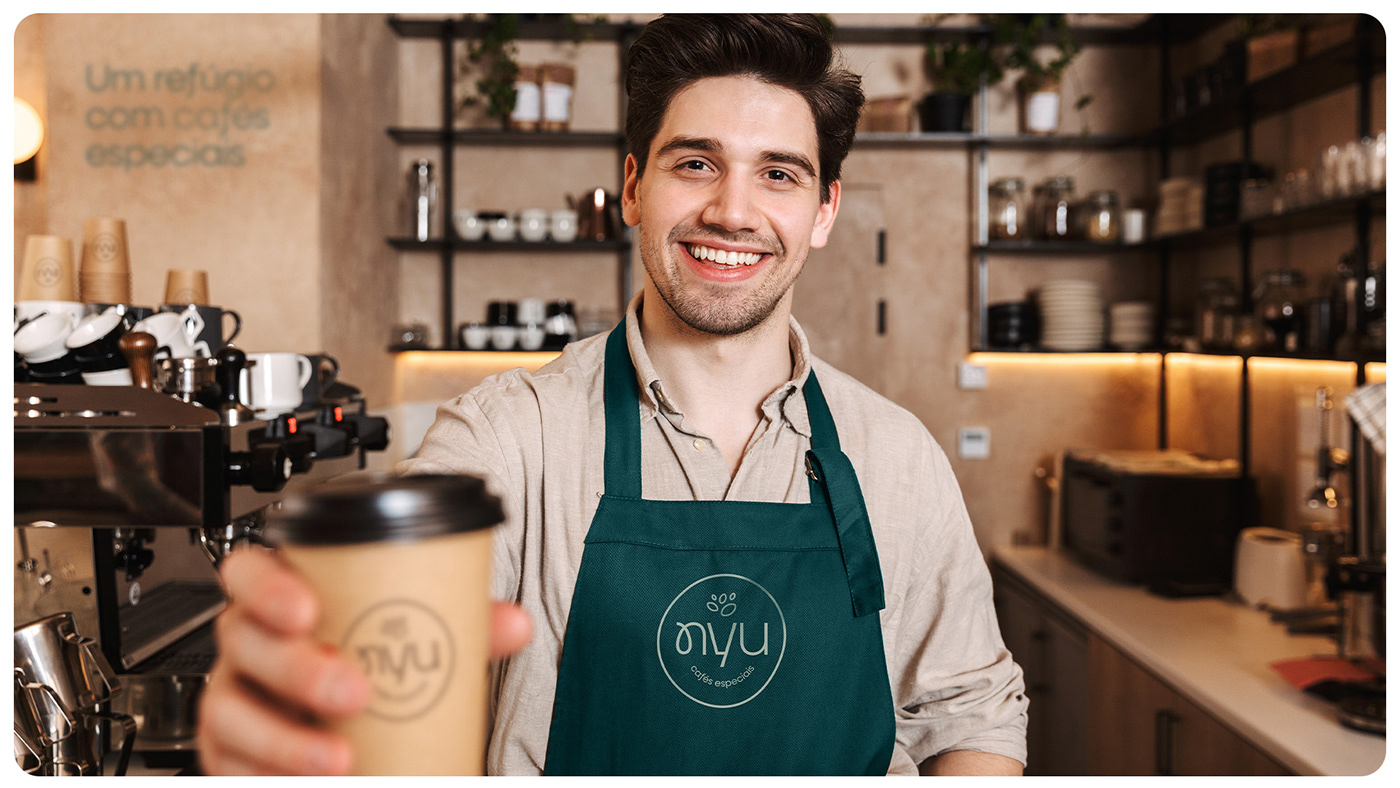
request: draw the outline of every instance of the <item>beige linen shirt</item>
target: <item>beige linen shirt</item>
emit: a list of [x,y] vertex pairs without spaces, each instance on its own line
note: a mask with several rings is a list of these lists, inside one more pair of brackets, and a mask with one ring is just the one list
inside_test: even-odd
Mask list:
[[[807,408],[800,389],[815,368],[845,451],[854,466],[871,521],[884,583],[886,608],[879,613],[896,720],[896,742],[889,773],[914,774],[922,760],[953,750],[977,750],[1026,761],[1026,701],[1021,671],[1002,642],[994,615],[990,578],[947,457],[915,416],[810,354],[807,339],[795,320],[791,320],[792,379],[763,400],[760,420],[733,479],[719,449],[675,408],[647,355],[637,324],[640,296],[627,308],[627,340],[639,380],[643,498],[674,500],[737,500],[792,503],[810,502],[803,455],[811,444]],[[584,540],[604,487],[603,367],[606,333],[568,345],[559,358],[532,374],[518,368],[489,378],[473,390],[441,406],[417,456],[399,465],[401,473],[472,473],[485,477],[506,508],[508,518],[496,531],[493,595],[519,603],[533,619],[536,634],[524,650],[493,669],[494,716],[486,766],[491,774],[539,774],[544,766],[559,661]]]

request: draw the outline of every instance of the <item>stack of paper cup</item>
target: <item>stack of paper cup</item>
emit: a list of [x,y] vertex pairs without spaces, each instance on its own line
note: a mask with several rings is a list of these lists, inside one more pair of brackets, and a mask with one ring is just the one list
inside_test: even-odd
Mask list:
[[103,217],[85,219],[80,278],[81,300],[85,303],[114,304],[126,304],[131,302],[131,278],[125,222],[121,219]]
[[169,269],[167,273],[164,304],[181,304],[210,305],[207,271],[201,270]]
[[1097,283],[1074,280],[1058,280],[1047,283],[1040,288],[1039,299],[1041,318],[1041,346],[1049,350],[1068,351],[1080,351],[1097,350],[1103,345],[1104,321],[1101,289]]
[[47,235],[30,235],[27,240],[25,253],[17,286],[16,301],[53,301],[76,302],[78,293],[75,277],[71,242],[65,238]]

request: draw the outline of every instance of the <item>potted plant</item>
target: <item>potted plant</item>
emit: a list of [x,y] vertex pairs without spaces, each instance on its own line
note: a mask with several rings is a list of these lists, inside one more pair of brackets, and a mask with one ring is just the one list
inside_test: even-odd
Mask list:
[[930,41],[926,46],[925,65],[934,88],[919,104],[919,113],[922,130],[928,132],[957,132],[969,130],[968,118],[972,94],[977,91],[984,77],[988,84],[996,83],[1002,76],[1002,68],[988,47],[974,44],[940,44]]
[[503,125],[508,122],[518,97],[515,83],[521,69],[516,59],[517,49],[515,41],[518,29],[518,17],[514,14],[494,14],[488,16],[488,24],[480,40],[468,40],[464,57],[458,63],[459,75],[464,76],[475,71],[480,73],[475,82],[476,94],[461,98],[458,107],[458,112],[485,100],[486,116],[500,120]]
[[[1005,69],[1022,71],[1016,85],[1020,96],[1020,109],[1022,132],[1030,134],[1053,134],[1058,131],[1059,123],[1062,75],[1081,50],[1070,33],[1065,14],[1007,14],[992,16],[993,44]],[[1055,53],[1047,60],[1038,55],[1036,50],[1048,34]],[[1093,98],[1089,96],[1081,96],[1076,103],[1076,109],[1083,109]]]

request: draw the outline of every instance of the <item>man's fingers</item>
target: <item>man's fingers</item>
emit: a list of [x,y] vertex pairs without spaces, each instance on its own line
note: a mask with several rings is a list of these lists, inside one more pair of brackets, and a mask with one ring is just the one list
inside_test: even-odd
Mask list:
[[353,757],[349,743],[341,737],[324,730],[295,722],[284,713],[271,707],[227,671],[216,666],[206,690],[199,721],[201,749],[210,752],[204,768],[210,773],[259,773],[309,775],[340,775],[348,773]]
[[244,549],[234,551],[221,563],[220,576],[226,593],[249,616],[275,631],[291,634],[309,633],[320,613],[314,591],[293,570],[274,554],[263,550]]
[[499,601],[493,603],[491,631],[490,654],[492,659],[498,659],[512,655],[520,650],[530,641],[533,631],[532,621],[527,613],[517,605]]
[[358,712],[368,704],[370,691],[368,682],[356,666],[333,651],[306,637],[282,637],[245,618],[242,605],[225,611],[216,622],[220,657],[230,672],[293,708],[304,709],[322,717],[340,718]]

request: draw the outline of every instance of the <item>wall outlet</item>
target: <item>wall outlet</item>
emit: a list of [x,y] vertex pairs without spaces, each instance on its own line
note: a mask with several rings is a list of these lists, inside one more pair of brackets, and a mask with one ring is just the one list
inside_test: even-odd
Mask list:
[[958,457],[965,459],[987,459],[990,455],[990,429],[985,427],[967,427],[958,429]]
[[980,390],[987,388],[987,370],[986,366],[965,362],[959,362],[957,369],[957,381],[959,389],[968,390]]

